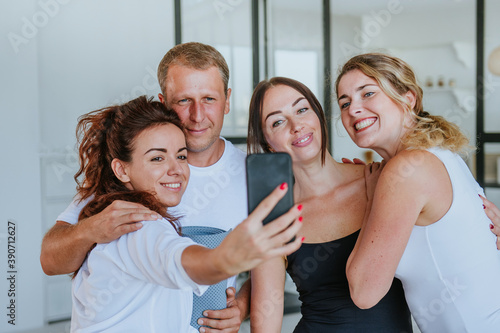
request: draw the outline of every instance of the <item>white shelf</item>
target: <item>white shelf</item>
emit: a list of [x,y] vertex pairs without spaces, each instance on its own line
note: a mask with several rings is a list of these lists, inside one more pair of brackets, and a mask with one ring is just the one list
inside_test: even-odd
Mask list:
[[476,105],[475,88],[457,87],[437,87],[433,88],[423,87],[424,97],[424,101],[426,96],[437,94],[444,94],[442,93],[452,94],[457,104],[462,111],[466,113],[474,113]]

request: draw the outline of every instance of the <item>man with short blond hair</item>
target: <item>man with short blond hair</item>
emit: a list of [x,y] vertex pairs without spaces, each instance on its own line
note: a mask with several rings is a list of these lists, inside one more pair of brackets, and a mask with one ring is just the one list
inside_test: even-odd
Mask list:
[[[178,114],[184,127],[188,152],[188,160],[191,174],[189,184],[180,204],[169,211],[182,217],[181,224],[186,225],[215,227],[225,230],[233,228],[247,217],[245,170],[244,164],[245,153],[220,136],[225,115],[230,109],[229,69],[222,55],[213,47],[205,44],[192,42],[178,45],[169,50],[160,63],[158,69],[158,79],[162,91],[159,95],[159,100]],[[106,243],[141,227],[141,221],[150,219],[155,214],[137,203],[116,201],[100,213],[86,219],[78,221],[78,215],[87,202],[76,198],[70,205],[57,219],[56,223],[44,238],[40,260],[45,273],[50,275],[71,273],[81,266],[90,247],[95,243]],[[228,308],[221,310],[208,310],[203,313],[208,318],[201,318],[199,323],[211,327],[204,327],[205,332],[237,332],[242,321],[249,311],[249,282],[245,284],[235,298],[234,278],[228,282]]]

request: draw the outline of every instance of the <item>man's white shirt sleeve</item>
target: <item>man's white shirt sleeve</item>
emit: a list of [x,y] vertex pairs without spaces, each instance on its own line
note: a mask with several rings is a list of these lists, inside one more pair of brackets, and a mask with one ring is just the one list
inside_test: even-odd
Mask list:
[[93,199],[93,195],[88,198],[84,200],[80,200],[80,199],[77,195],[64,211],[60,214],[58,216],[56,220],[59,221],[63,221],[74,225],[78,222],[78,218],[81,211],[86,205],[87,203]]

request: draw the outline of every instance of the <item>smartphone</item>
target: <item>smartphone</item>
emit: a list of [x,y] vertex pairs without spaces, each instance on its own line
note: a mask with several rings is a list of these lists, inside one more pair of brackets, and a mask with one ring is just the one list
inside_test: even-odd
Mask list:
[[294,179],[292,169],[292,163],[290,155],[286,153],[260,153],[258,154],[251,154],[246,157],[246,175],[247,179],[248,211],[249,214],[257,207],[259,203],[271,193],[276,187],[285,182],[288,184],[288,189],[286,194],[278,203],[270,213],[263,221],[264,225],[272,221],[288,211],[294,205],[293,194],[293,185]]

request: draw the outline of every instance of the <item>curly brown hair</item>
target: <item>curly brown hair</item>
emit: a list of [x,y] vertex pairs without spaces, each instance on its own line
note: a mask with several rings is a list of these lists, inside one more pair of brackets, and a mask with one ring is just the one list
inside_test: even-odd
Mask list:
[[[180,235],[181,229],[177,218],[167,213],[167,208],[160,203],[153,193],[130,190],[115,176],[110,163],[116,158],[125,162],[130,162],[136,137],[145,130],[155,126],[167,124],[173,124],[182,130],[181,123],[177,114],[161,103],[142,96],[124,104],[112,106],[88,113],[80,117],[76,130],[79,147],[79,155],[80,167],[74,177],[77,184],[77,191],[80,201],[94,196],[82,210],[79,216],[79,220],[92,216],[99,213],[116,200],[130,201],[141,204],[164,217]],[[73,277],[78,273],[80,267],[74,272]],[[93,244],[88,253],[97,245]],[[83,176],[83,180],[79,180],[80,176]]]
[[[112,160],[116,158],[124,162],[130,162],[135,138],[144,130],[156,126],[166,124],[173,124],[182,129],[178,115],[173,111],[167,109],[163,104],[145,96],[141,96],[124,104],[107,107],[85,114],[79,118],[76,133],[78,138],[80,167],[74,177],[77,184],[77,192],[82,200],[94,195],[98,196],[115,192],[120,192],[128,190],[125,186],[115,175],[111,167]],[[83,180],[79,180],[80,176],[84,176]]]

